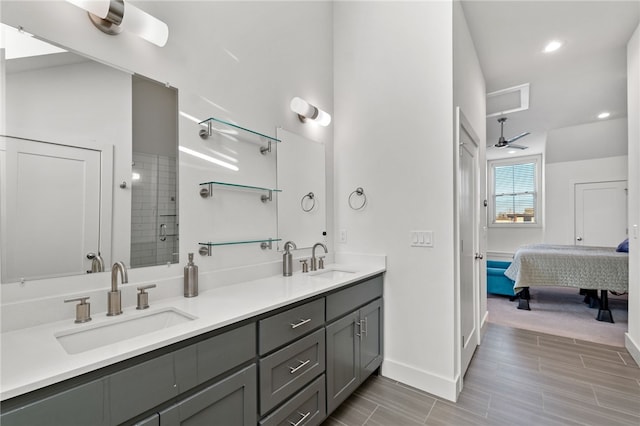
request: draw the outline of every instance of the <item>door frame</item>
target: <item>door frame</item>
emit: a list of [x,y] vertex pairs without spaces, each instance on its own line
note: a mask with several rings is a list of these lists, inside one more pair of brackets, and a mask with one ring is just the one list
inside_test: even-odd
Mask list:
[[[461,265],[460,252],[460,214],[459,197],[461,192],[460,171],[460,152],[462,131],[467,133],[477,149],[475,159],[475,190],[473,232],[474,236],[473,249],[474,253],[480,253],[480,219],[481,215],[480,208],[481,201],[480,180],[480,149],[481,139],[475,131],[459,106],[455,110],[455,134],[453,147],[454,153],[454,263],[454,305],[455,309],[454,318],[454,353],[455,357],[454,374],[456,382],[456,399],[463,387],[463,378],[465,371],[462,371],[462,352],[463,346],[461,328],[462,324],[461,317],[460,269]],[[481,339],[480,284],[480,270],[481,262],[474,262],[474,300],[475,344],[479,346]]]

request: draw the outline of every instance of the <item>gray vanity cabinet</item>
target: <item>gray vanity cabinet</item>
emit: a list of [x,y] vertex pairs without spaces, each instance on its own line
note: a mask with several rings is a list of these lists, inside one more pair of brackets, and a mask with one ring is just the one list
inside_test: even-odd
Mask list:
[[104,379],[100,379],[52,395],[21,407],[1,413],[0,422],[3,426],[37,426],[62,425],[69,426],[106,425],[107,421],[103,404],[105,393],[106,384]]
[[327,296],[327,320],[349,312],[333,322],[328,323],[326,327],[327,367],[326,371],[327,379],[327,415],[332,412],[374,371],[382,364],[382,322],[383,318],[382,291],[382,276],[378,276],[360,284]]
[[213,384],[170,407],[160,412],[160,426],[176,426],[180,425],[199,426],[221,425],[230,426],[254,426],[257,422],[257,405],[256,397],[257,387],[256,366],[252,365],[226,378]]

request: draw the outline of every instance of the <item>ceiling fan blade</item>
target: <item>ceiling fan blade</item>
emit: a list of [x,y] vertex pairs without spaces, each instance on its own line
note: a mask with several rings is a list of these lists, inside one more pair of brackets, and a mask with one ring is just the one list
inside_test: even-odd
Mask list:
[[530,134],[530,132],[524,132],[516,136],[506,140],[506,141],[509,145],[510,143],[515,141],[521,138]]
[[514,144],[508,144],[508,147],[511,148],[522,149],[520,150],[528,149],[528,147],[526,146]]

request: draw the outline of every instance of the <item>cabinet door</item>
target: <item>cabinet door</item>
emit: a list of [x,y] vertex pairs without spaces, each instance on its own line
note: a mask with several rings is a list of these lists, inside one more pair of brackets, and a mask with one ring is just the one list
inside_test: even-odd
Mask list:
[[174,372],[174,354],[167,354],[112,374],[109,378],[109,389],[111,424],[119,424],[140,414],[178,395],[179,391]]
[[17,409],[1,413],[0,422],[3,426],[38,426],[59,425],[72,426],[101,425],[106,424],[104,410],[104,399],[105,387],[104,380],[97,380],[54,395]]
[[343,402],[360,384],[360,339],[357,335],[358,329],[359,312],[355,311],[340,319],[326,326],[327,368],[327,414],[329,414]]
[[160,413],[160,426],[176,426],[180,425],[197,426],[224,425],[229,426],[254,426],[257,422],[257,387],[256,366],[252,365],[228,377],[179,402]]
[[361,337],[360,362],[361,369],[360,376],[360,380],[363,381],[382,364],[382,353],[383,341],[382,337],[383,311],[382,299],[379,299],[360,309],[360,318],[361,328],[360,333]]

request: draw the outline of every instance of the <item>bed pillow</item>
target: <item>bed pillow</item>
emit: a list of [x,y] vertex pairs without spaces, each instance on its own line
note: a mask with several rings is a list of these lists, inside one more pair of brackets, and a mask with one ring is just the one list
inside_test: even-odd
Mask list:
[[627,252],[630,250],[628,249],[629,243],[628,238],[619,244],[616,250],[618,252]]

